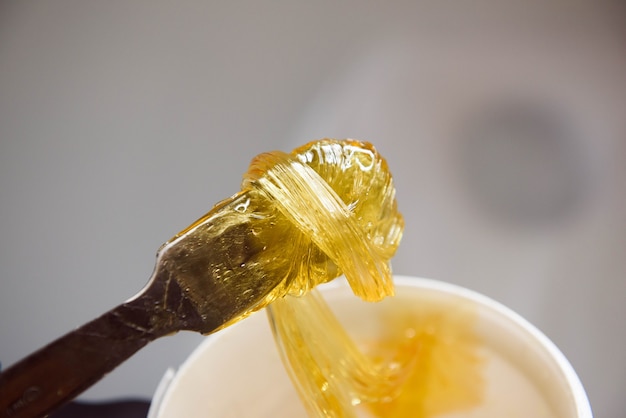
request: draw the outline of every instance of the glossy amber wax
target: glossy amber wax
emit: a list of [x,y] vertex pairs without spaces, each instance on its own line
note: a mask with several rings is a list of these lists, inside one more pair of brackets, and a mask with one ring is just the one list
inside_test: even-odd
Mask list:
[[[422,298],[393,297],[371,307],[363,307],[362,324],[353,318],[349,322],[356,338],[351,338],[316,290],[300,298],[287,297],[272,304],[269,309],[271,321],[283,360],[310,417],[405,417],[424,418],[472,410],[482,402],[484,389],[481,344],[475,330],[476,313],[472,305],[463,303],[447,304]],[[354,313],[344,313],[340,317],[354,317]]]
[[244,178],[241,191],[217,205],[208,213],[164,245],[163,267],[169,269],[200,315],[210,321],[219,322],[208,328],[212,330],[225,327],[266,306],[273,301],[286,295],[303,295],[316,286],[344,274],[356,295],[366,300],[375,301],[394,293],[388,261],[396,250],[403,230],[403,220],[396,208],[395,191],[386,164],[371,145],[355,141],[321,140],[302,146],[291,153],[275,152],[260,155],[254,159]]
[[286,367],[311,417],[355,417],[364,412],[378,416],[429,417],[439,413],[466,407],[476,400],[476,394],[457,389],[456,382],[474,379],[476,361],[471,344],[448,344],[458,335],[469,335],[464,320],[449,320],[439,314],[423,313],[389,320],[386,333],[365,347],[354,343],[314,288],[343,274],[355,295],[368,302],[377,302],[394,293],[389,262],[398,247],[403,229],[403,219],[397,209],[394,185],[386,163],[373,146],[364,142],[327,139],[310,143],[289,153],[277,152],[262,154],[255,158],[244,178],[241,192],[219,204],[204,217],[174,238],[168,251],[178,262],[172,263],[173,275],[201,315],[223,321],[219,326],[226,326],[267,305],[277,343]]
[[481,342],[475,331],[476,314],[474,308],[468,303],[452,305],[424,299],[418,301],[402,300],[393,301],[394,307],[386,312],[382,321],[387,325],[382,331],[382,335],[368,344],[365,349],[369,354],[380,361],[386,361],[390,358],[413,358],[414,362],[407,367],[407,379],[401,383],[395,396],[389,400],[370,403],[365,406],[377,417],[386,417],[426,418],[448,413],[467,411],[479,405],[483,399],[484,383],[482,375],[484,359],[481,354]]
[[[364,412],[381,417],[410,417],[423,418],[470,408],[479,402],[482,389],[471,313],[460,315],[454,310],[443,311],[427,304],[417,310],[398,304],[395,311],[405,314],[386,319],[386,331],[368,347],[356,346],[316,291],[296,297],[289,296],[275,301],[268,309],[272,326],[283,360],[309,415],[323,417],[352,417]],[[313,163],[315,170],[331,189],[321,187],[280,158],[269,159],[280,190],[272,192],[286,209],[287,217],[332,258],[344,273],[356,294],[369,301],[378,301],[391,293],[389,261],[399,242],[402,224],[396,208],[395,191],[386,164],[370,144],[318,143],[310,148],[304,147],[296,151],[301,163]]]

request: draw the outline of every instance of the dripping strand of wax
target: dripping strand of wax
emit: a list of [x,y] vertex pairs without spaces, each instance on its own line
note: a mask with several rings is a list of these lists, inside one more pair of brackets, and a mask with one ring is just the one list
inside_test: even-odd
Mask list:
[[[403,222],[396,205],[395,190],[385,162],[370,144],[327,142],[304,147],[291,154],[276,152],[261,155],[254,160],[243,184],[256,189],[276,206],[278,210],[338,266],[346,277],[354,293],[367,301],[377,301],[394,293],[389,261],[399,243]],[[316,290],[308,292],[291,292],[301,296],[280,298],[268,306],[268,313],[283,360],[304,404],[312,416],[352,416],[356,404],[389,400],[394,397],[414,360],[415,355],[386,362],[375,362],[363,354],[350,339]]]

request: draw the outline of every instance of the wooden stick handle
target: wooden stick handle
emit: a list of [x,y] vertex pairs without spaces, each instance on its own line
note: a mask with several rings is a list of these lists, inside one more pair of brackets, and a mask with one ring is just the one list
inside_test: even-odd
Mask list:
[[121,305],[42,348],[4,371],[0,375],[0,418],[15,417],[32,418],[44,416],[71,400],[151,341],[174,330],[162,326],[162,322],[154,326],[154,318],[144,305],[150,301],[141,297]]

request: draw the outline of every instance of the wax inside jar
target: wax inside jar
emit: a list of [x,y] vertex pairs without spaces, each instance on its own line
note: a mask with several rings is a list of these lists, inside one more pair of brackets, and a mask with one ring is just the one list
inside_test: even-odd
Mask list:
[[423,300],[418,306],[412,301],[390,298],[384,300],[377,315],[365,316],[361,324],[350,323],[360,337],[354,340],[330,309],[315,292],[300,298],[288,297],[273,304],[269,310],[274,333],[288,371],[310,416],[347,417],[405,417],[424,418],[473,409],[482,402],[484,387],[481,342],[475,331],[476,311],[468,304],[451,306]]

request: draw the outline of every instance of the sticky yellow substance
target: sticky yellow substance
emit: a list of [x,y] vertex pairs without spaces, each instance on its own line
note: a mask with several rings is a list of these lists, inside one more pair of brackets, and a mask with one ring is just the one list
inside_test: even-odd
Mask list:
[[[469,407],[479,401],[480,387],[470,318],[428,312],[390,319],[387,334],[358,346],[347,334],[314,288],[343,274],[355,295],[368,302],[376,302],[393,295],[394,289],[389,262],[398,247],[403,232],[403,220],[397,208],[394,185],[385,161],[369,143],[326,139],[310,143],[289,153],[277,152],[262,154],[254,159],[244,178],[241,192],[219,204],[203,218],[181,233],[186,243],[177,258],[187,257],[189,268],[202,268],[205,277],[195,271],[177,270],[178,281],[201,313],[219,312],[216,317],[231,317],[220,326],[227,326],[262,308],[267,307],[279,349],[286,367],[311,417],[356,417],[363,413],[383,417],[411,417],[424,418]],[[215,254],[196,254],[194,248],[214,248]],[[238,295],[235,303],[227,295]],[[207,302],[206,294],[217,295]],[[477,388],[468,391],[461,386]]]
[[[346,333],[316,289],[296,297],[286,297],[277,300],[268,307],[268,314],[283,361],[310,416],[317,417],[355,417],[361,414],[380,417],[404,417],[425,418],[471,408],[480,402],[482,391],[480,359],[476,353],[478,344],[473,332],[473,317],[470,312],[445,312],[427,304],[417,310],[408,306],[397,306],[402,315],[387,319],[387,332],[367,347],[357,346]],[[265,183],[260,183],[277,196],[288,218],[330,256],[345,274],[354,292],[367,301],[378,301],[391,293],[389,261],[398,246],[402,227],[402,219],[397,210],[393,183],[385,162],[371,145],[351,142],[347,152],[344,144],[332,143],[333,151],[329,152],[327,143],[294,151],[302,163],[310,163],[331,188],[318,187],[314,192],[307,183],[311,181],[280,158],[268,159],[276,176],[271,179],[280,182],[276,191]]]
[[[339,141],[331,139],[312,142],[289,153],[271,152],[256,157],[245,175],[240,192],[216,205],[211,211],[166,243],[168,259],[161,259],[164,268],[169,270],[197,311],[208,324],[211,332],[232,324],[286,295],[303,295],[318,285],[345,274],[355,294],[368,301],[376,301],[394,293],[388,262],[398,245],[403,229],[403,220],[396,208],[395,193],[386,164],[371,145],[355,141]],[[359,242],[367,245],[353,245]]]
[[439,302],[435,302],[425,299],[418,302],[395,301],[393,309],[387,312],[384,321],[388,325],[379,339],[369,342],[364,348],[373,358],[383,362],[390,357],[403,358],[414,358],[405,370],[406,378],[399,386],[391,399],[370,403],[365,406],[377,417],[416,418],[434,417],[449,413],[467,411],[479,405],[483,401],[484,383],[482,375],[484,360],[480,353],[481,342],[475,332],[476,313],[474,307],[469,304],[462,304],[455,306],[444,306]]
[[[371,144],[354,141],[323,140],[311,143],[296,149],[290,154],[275,152],[263,154],[254,159],[248,172],[244,178],[243,188],[250,188],[258,191],[296,227],[307,241],[308,247],[293,255],[306,264],[309,251],[314,248],[328,258],[346,277],[356,295],[368,301],[377,301],[394,293],[389,262],[399,244],[403,228],[403,220],[397,209],[393,184],[386,162],[378,154]],[[319,284],[319,280],[308,274],[308,282],[296,282],[290,288],[291,293],[303,294],[312,288],[309,283]]]
[[[377,320],[385,324],[375,339],[352,341],[316,290],[300,298],[288,297],[278,300],[269,307],[269,315],[281,355],[303,403],[311,417],[397,417],[428,418],[450,413],[468,411],[482,403],[484,388],[482,373],[484,360],[480,354],[481,343],[474,330],[476,315],[472,306],[452,306],[426,300],[395,300],[391,298],[385,301],[386,306]],[[363,316],[364,321],[371,320],[372,316]]]

